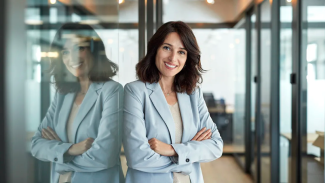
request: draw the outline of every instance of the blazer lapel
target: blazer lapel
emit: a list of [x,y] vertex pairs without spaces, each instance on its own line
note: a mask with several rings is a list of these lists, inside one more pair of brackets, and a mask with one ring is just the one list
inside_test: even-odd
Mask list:
[[149,84],[151,83],[146,83],[147,88],[153,91],[150,96],[150,98],[156,109],[159,114],[165,123],[169,131],[170,138],[172,143],[175,143],[175,126],[174,121],[172,117],[172,115],[169,109],[169,107],[161,88],[159,84],[160,83],[155,83]]
[[73,132],[74,142],[76,142],[76,133],[80,124],[91,109],[95,103],[97,99],[99,91],[97,90],[101,89],[102,85],[102,83],[92,83],[89,88],[80,106],[79,110],[73,123]]
[[195,126],[193,122],[193,115],[191,105],[190,96],[185,93],[177,93],[178,102],[181,114],[183,125],[182,143],[184,143],[190,141],[194,136],[192,132],[194,130],[196,133],[196,129]]
[[67,134],[66,129],[67,122],[70,115],[70,113],[75,97],[75,93],[69,93],[65,95],[60,112],[57,128],[56,132],[57,134],[63,142],[68,142]]

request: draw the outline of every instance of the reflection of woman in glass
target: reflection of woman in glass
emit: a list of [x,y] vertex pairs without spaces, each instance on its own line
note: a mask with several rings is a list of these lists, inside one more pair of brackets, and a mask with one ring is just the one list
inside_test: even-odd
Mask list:
[[117,73],[117,65],[107,59],[103,42],[99,38],[94,29],[87,25],[69,24],[65,24],[58,32],[54,40],[51,48],[51,52],[58,52],[59,58],[51,60],[51,73],[54,78],[54,83],[57,91],[46,115],[32,139],[32,144],[31,151],[33,156],[40,160],[52,162],[51,182],[73,182],[80,183],[99,182],[108,183],[123,182],[123,176],[120,164],[121,134],[120,121],[123,97],[123,89],[121,85],[110,78]]
[[167,183],[175,182],[182,183],[203,183],[203,179],[199,163],[204,162],[211,161],[220,157],[223,149],[223,142],[215,124],[210,117],[207,107],[204,101],[202,91],[197,85],[202,79],[201,74],[203,70],[201,66],[199,48],[192,30],[184,22],[168,22],[160,27],[150,40],[148,44],[147,55],[136,65],[137,75],[139,80],[126,85],[124,89],[124,147],[128,165],[128,170],[126,178],[126,183],[144,183],[142,182]]

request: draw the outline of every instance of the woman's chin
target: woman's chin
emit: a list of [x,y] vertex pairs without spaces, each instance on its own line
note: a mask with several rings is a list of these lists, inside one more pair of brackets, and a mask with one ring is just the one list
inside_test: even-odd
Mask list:
[[73,75],[77,78],[83,78],[87,77],[87,75],[83,73],[80,73],[76,72],[74,73],[70,73]]
[[170,72],[166,71],[168,72],[164,72],[160,74],[164,77],[175,77],[176,76],[178,72],[174,72],[168,71]]

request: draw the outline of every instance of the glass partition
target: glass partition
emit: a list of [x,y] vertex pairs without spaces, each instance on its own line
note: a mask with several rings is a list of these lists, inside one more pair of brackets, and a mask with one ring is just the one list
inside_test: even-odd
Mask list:
[[303,183],[320,182],[324,182],[324,133],[325,117],[324,115],[325,107],[324,103],[325,99],[324,95],[325,89],[325,54],[324,50],[325,46],[325,20],[324,16],[325,8],[325,2],[322,2],[314,0],[303,0],[302,3],[302,43],[301,47],[302,51],[301,58],[302,72],[301,99],[302,103],[301,108],[301,119],[302,139],[301,143],[302,151],[302,156],[301,163],[302,167],[301,171]]
[[[134,66],[131,71],[126,66],[135,65],[138,61],[137,8],[137,1],[128,2],[111,0],[104,1],[68,0],[57,0],[42,1],[28,0],[25,10],[25,22],[27,27],[26,58],[27,65],[26,98],[26,122],[27,138],[26,145],[29,156],[29,182],[50,182],[65,181],[80,182],[79,178],[83,176],[81,172],[89,172],[93,162],[98,169],[92,173],[93,179],[98,181],[104,176],[110,175],[109,181],[118,180],[124,181],[122,167],[125,174],[126,168],[125,157],[120,164],[120,158],[122,121],[121,116],[123,96],[123,84],[135,80]],[[89,143],[86,138],[93,138],[92,147],[87,149],[87,154],[75,154],[65,151],[70,144]],[[105,153],[97,157],[95,151],[99,151],[95,146],[107,149]],[[107,91],[117,89],[108,96],[101,92],[103,87]],[[99,168],[101,162],[110,163],[110,168]],[[65,152],[62,160],[59,155],[52,157],[55,153],[59,154]],[[98,96],[108,99],[98,103]],[[108,115],[99,118],[103,113]],[[110,142],[103,144],[101,140]],[[53,134],[54,140],[49,134]],[[107,137],[105,133],[111,133]]]

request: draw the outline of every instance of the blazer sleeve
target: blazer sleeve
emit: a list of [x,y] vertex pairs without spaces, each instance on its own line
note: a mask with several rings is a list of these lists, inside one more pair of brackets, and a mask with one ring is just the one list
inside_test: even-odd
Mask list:
[[123,101],[123,88],[119,83],[118,86],[111,89],[107,92],[106,97],[103,104],[103,108],[102,115],[98,129],[98,134],[96,138],[93,143],[91,148],[81,155],[76,156],[70,161],[63,164],[58,164],[55,171],[59,173],[71,171],[78,172],[94,172],[104,170],[115,166],[119,164],[121,145],[122,137],[122,133]]
[[177,144],[172,144],[173,147],[178,155],[178,157],[172,157],[172,161],[180,165],[189,164],[195,162],[208,162],[216,159],[222,156],[223,148],[223,141],[218,131],[216,124],[212,120],[209,113],[205,102],[203,98],[203,94],[200,87],[196,93],[198,100],[198,110],[200,118],[200,130],[204,127],[211,130],[212,134],[211,138],[203,141],[190,141],[185,143]]
[[70,147],[73,143],[65,143],[60,141],[54,140],[48,140],[44,138],[42,138],[42,129],[49,127],[53,128],[54,129],[53,121],[55,113],[57,109],[58,97],[59,93],[56,93],[54,99],[51,104],[43,120],[39,126],[36,132],[32,138],[31,147],[31,152],[32,156],[40,160],[44,161],[48,161],[56,163],[63,163],[70,160],[71,156],[66,156],[65,153]]
[[123,144],[127,161],[128,167],[134,169],[145,172],[156,173],[182,172],[185,174],[189,174],[191,171],[191,166],[178,165],[172,162],[170,158],[166,156],[162,156],[151,149],[146,136],[146,130],[145,123],[148,123],[150,121],[145,121],[144,112],[144,107],[136,93],[140,93],[134,91],[137,90],[133,88],[128,83],[124,89],[125,94],[124,95],[125,99],[124,108],[124,131]]

